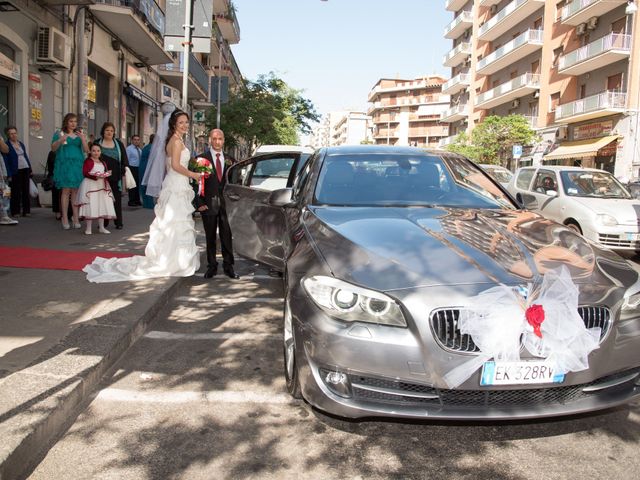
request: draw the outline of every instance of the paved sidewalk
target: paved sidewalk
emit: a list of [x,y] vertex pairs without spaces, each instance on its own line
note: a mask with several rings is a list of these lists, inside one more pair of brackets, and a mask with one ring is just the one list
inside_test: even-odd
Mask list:
[[[0,480],[18,478],[30,470],[75,417],[100,380],[132,343],[141,336],[149,322],[175,291],[181,279],[169,278],[95,285],[86,281],[84,272],[76,271],[8,268],[0,267],[0,439]],[[153,210],[124,206],[124,229],[110,228],[112,235],[95,234],[88,236],[83,234],[84,229],[64,231],[49,209],[35,208],[29,218],[18,217],[20,224],[16,226],[0,226],[0,245],[69,250],[118,251],[143,254],[149,225],[153,219]]]

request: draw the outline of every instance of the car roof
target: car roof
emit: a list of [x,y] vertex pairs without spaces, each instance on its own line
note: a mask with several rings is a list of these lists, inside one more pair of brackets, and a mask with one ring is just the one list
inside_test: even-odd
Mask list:
[[347,155],[370,154],[374,155],[378,154],[397,155],[434,155],[439,156],[448,155],[451,153],[438,150],[431,150],[415,147],[403,146],[362,144],[364,145],[346,145],[326,147],[326,155]]
[[255,150],[254,154],[256,154],[282,152],[308,153],[310,154],[314,152],[314,148],[306,146],[294,145],[262,145]]
[[517,170],[529,170],[542,169],[556,171],[585,171],[602,172],[609,173],[604,170],[592,168],[583,167],[575,166],[570,166],[550,165],[548,166],[544,165],[537,166],[532,166],[522,167]]

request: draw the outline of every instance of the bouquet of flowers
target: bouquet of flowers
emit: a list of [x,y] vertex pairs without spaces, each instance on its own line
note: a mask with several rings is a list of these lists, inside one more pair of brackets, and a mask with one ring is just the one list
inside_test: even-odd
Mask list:
[[208,159],[202,157],[198,157],[190,161],[189,166],[190,170],[199,173],[203,173],[200,178],[198,182],[198,193],[200,196],[204,196],[204,180],[210,176],[213,172],[213,167],[211,163]]

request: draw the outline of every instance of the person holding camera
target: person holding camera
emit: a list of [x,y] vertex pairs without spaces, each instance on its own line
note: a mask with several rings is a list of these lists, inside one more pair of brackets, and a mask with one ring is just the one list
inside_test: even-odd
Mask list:
[[8,142],[0,141],[0,151],[4,159],[7,175],[10,179],[11,194],[10,205],[11,215],[18,216],[22,210],[22,216],[30,216],[30,207],[29,182],[32,175],[31,163],[27,154],[25,145],[18,139],[18,129],[14,126],[7,126],[4,130]]
[[78,130],[78,116],[73,113],[69,113],[64,116],[62,129],[54,134],[52,139],[51,150],[57,153],[54,168],[54,185],[61,190],[60,207],[62,228],[66,230],[71,228],[68,216],[68,209],[70,204],[72,209],[72,226],[77,229],[81,228],[76,201],[77,191],[84,178],[83,171],[83,166],[86,155],[89,151],[86,137],[80,128]]

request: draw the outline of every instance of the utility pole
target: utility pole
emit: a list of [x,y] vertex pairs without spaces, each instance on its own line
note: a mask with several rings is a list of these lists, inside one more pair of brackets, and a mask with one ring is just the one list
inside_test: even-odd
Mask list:
[[182,99],[182,109],[187,112],[188,100],[188,85],[189,63],[189,59],[191,48],[191,35],[193,26],[192,22],[193,0],[185,0],[185,20],[184,29],[183,54],[183,70]]
[[216,117],[216,125],[217,129],[220,129],[221,121],[221,111],[220,113],[221,105],[221,94],[222,74],[221,76],[222,68],[223,49],[224,45],[221,37],[218,42],[219,44],[219,58],[217,76],[218,76],[217,89],[217,94]]

